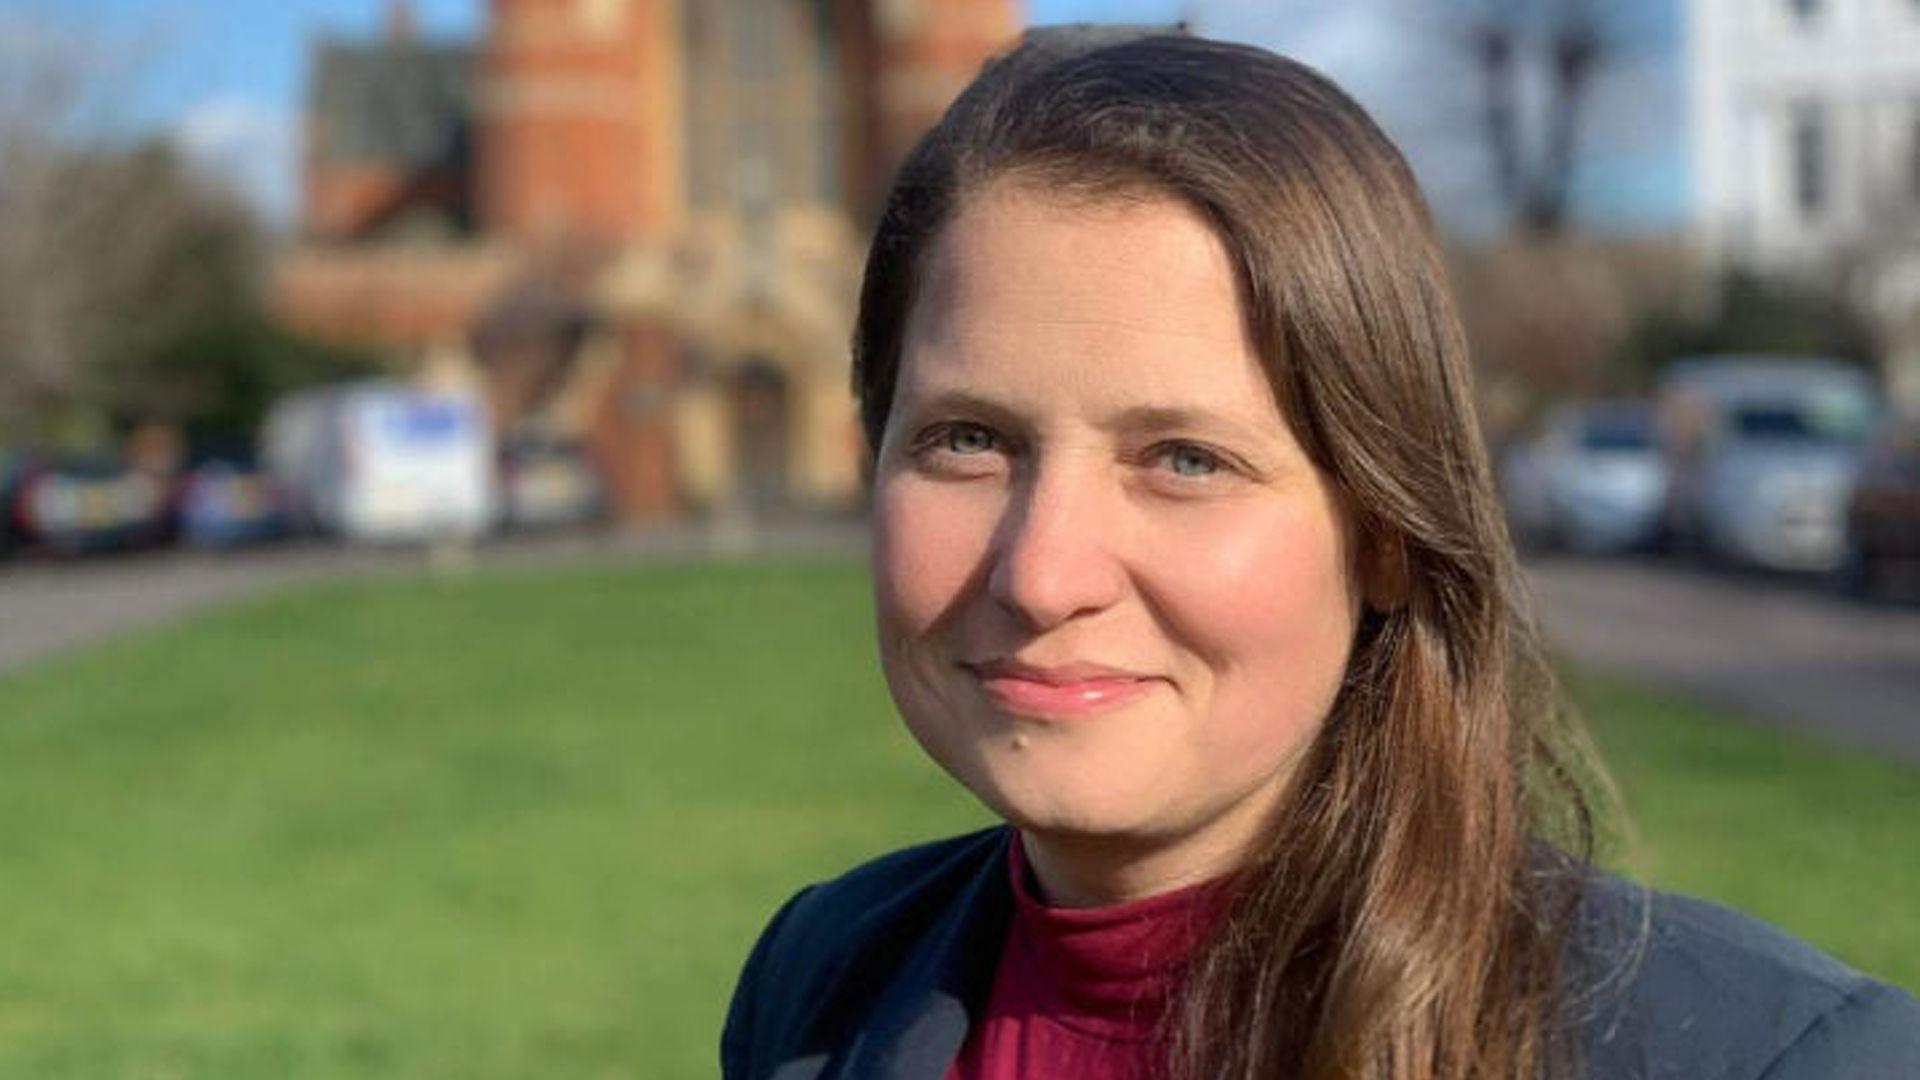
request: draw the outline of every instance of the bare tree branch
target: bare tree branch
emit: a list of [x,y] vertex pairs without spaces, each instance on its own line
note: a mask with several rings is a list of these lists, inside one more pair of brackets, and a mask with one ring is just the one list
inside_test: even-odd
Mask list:
[[1557,233],[1567,224],[1585,106],[1597,75],[1619,50],[1618,40],[1609,33],[1596,0],[1473,0],[1465,17],[1461,40],[1480,77],[1483,92],[1482,131],[1497,189],[1510,220],[1525,232]]
[[241,267],[251,256],[252,226],[233,201],[198,184],[170,148],[156,142],[128,145],[101,112],[123,91],[131,62],[96,42],[15,15],[0,21],[0,432],[28,439],[83,413],[97,417],[143,415],[163,419],[185,407],[179,378],[164,379],[141,362],[206,313],[244,300],[249,286]]

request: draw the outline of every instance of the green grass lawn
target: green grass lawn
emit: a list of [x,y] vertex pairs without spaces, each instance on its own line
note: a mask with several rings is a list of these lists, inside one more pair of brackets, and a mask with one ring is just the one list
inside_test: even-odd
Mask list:
[[[593,570],[340,585],[267,600],[0,678],[0,1077],[704,1077],[714,1074],[714,1043],[731,978],[760,924],[792,888],[892,846],[980,825],[984,814],[922,759],[894,720],[876,669],[862,571],[837,564]],[[1646,865],[1659,883],[1724,899],[1775,920],[1874,972],[1920,987],[1919,774],[1718,723],[1699,712],[1609,686],[1582,684],[1580,694],[1640,818]]]
[[1717,900],[1784,927],[1866,971],[1920,993],[1920,771],[1858,751],[1840,751],[1797,736],[1732,721],[1692,705],[1601,681],[1575,680],[1573,690],[1618,782],[1639,838],[1625,863],[1640,876],[1664,888]]

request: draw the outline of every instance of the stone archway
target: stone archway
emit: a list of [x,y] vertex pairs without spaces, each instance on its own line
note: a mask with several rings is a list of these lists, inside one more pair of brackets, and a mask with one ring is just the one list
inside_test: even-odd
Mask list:
[[687,510],[719,516],[840,509],[857,503],[860,481],[858,426],[848,382],[846,344],[857,265],[850,229],[835,215],[781,217],[770,261],[742,255],[738,223],[709,218],[678,247],[628,259],[604,287],[612,307],[656,322],[677,341],[680,361],[671,392],[675,488]]

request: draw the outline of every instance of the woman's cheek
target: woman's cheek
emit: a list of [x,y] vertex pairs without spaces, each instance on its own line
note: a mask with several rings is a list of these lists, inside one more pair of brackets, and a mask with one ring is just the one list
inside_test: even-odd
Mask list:
[[984,581],[984,566],[997,518],[993,494],[965,485],[941,483],[909,474],[889,478],[876,489],[874,571],[882,615],[894,633],[921,634],[962,602],[973,582]]
[[1183,523],[1183,529],[1162,529],[1152,564],[1161,585],[1155,589],[1188,648],[1217,668],[1243,670],[1264,683],[1297,683],[1306,691],[1339,682],[1356,614],[1343,537],[1336,522],[1316,506],[1236,507]]

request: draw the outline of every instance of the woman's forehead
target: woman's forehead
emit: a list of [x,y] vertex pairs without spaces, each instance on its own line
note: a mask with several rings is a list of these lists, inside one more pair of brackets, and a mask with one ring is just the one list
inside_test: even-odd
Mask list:
[[[964,199],[928,253],[920,305],[1027,299],[1040,307],[1064,301],[1080,306],[1113,298],[1161,298],[1208,302],[1238,310],[1238,287],[1231,253],[1205,218],[1185,202],[1170,195],[1132,194],[1101,197],[1045,188],[1031,181],[1010,179],[994,182]],[[1142,317],[1171,313],[1157,309],[1136,311]]]
[[933,346],[950,352],[984,344],[995,351],[1063,348],[1070,351],[1132,349],[1240,351],[1250,349],[1233,263],[1223,243],[1200,216],[1173,198],[1093,204],[1061,201],[1017,187],[1000,187],[968,200],[948,225],[931,252],[907,332],[909,349]]
[[1101,204],[1062,202],[1014,188],[975,200],[955,218],[929,265],[930,272],[907,333],[897,394],[899,408],[1014,414],[1066,409],[1093,425],[1118,427],[1178,427],[1174,419],[1208,416],[1220,423],[1272,433],[1282,419],[1250,336],[1226,249],[1201,217],[1173,198]]

